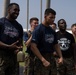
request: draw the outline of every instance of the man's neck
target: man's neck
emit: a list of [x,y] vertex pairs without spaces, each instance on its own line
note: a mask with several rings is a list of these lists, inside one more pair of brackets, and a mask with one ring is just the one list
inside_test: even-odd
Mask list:
[[67,32],[65,31],[60,31],[61,34],[65,34]]
[[76,35],[74,33],[73,36],[75,40],[76,43]]
[[75,39],[76,37],[76,35],[74,34],[73,35]]
[[10,21],[14,21],[14,19],[10,18],[7,14],[6,18]]
[[42,24],[47,27],[49,27],[49,25],[44,21],[43,20]]

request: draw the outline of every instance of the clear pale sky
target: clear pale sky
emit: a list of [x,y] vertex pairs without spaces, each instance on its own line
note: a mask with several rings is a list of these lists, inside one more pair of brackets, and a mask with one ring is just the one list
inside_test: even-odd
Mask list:
[[[50,7],[54,9],[56,11],[57,15],[56,16],[55,22],[56,24],[58,20],[62,18],[66,20],[68,26],[66,27],[70,28],[73,23],[76,23],[76,0],[51,0],[51,4],[50,2],[51,6]],[[17,17],[17,21],[21,24],[22,24],[23,28],[26,28],[27,24],[27,0],[10,0],[11,2],[15,2],[19,4],[20,6],[20,14],[18,18]],[[32,17],[38,17],[40,20],[40,0],[29,0],[29,19]],[[3,17],[3,12],[4,2],[3,4],[4,0],[0,0],[0,18]],[[43,5],[42,8],[42,21],[44,17],[43,18],[44,12],[44,11],[46,8],[46,0],[42,0],[43,3],[41,4]]]

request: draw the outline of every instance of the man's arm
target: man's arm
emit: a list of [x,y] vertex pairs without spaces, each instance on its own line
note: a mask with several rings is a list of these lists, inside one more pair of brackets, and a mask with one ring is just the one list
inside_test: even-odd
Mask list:
[[3,49],[7,49],[8,47],[8,45],[0,41],[0,48]]
[[30,37],[25,43],[26,46],[28,47],[29,46],[31,42],[32,36],[30,36]]
[[6,49],[12,50],[16,50],[21,48],[16,45],[19,41],[17,41],[10,45],[4,43],[0,41],[0,48],[6,50],[4,49],[8,50]]
[[38,49],[36,44],[35,43],[31,43],[31,49],[34,54],[39,58],[45,67],[48,67],[50,64],[41,54]]
[[32,34],[28,32],[25,32],[23,36],[24,43],[27,47],[30,46],[31,41],[32,37]]
[[60,57],[59,62],[59,63],[63,63],[63,59],[62,55],[59,44],[56,44],[54,47],[59,57]]

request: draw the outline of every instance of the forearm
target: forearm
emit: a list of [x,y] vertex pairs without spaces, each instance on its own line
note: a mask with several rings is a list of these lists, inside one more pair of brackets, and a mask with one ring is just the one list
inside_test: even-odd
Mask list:
[[60,48],[58,44],[56,44],[55,47],[55,49],[59,57],[62,57],[62,54]]
[[13,50],[13,51],[19,49],[23,48],[22,47],[22,46],[19,47],[18,45],[17,47],[18,41],[15,42],[9,45],[4,43],[0,41],[0,49]]
[[27,46],[28,47],[29,46],[31,42],[32,36],[25,42],[26,47]]
[[37,47],[34,43],[31,43],[31,49],[34,54],[42,61],[44,60],[44,58],[39,51]]
[[0,48],[3,49],[7,49],[8,47],[8,45],[0,41]]

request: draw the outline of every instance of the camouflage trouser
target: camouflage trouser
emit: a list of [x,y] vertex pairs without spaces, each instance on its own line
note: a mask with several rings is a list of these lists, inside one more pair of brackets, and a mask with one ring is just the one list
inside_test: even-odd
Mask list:
[[28,54],[25,58],[25,75],[34,75],[34,60],[35,56],[34,55],[30,55]]
[[49,53],[45,54],[42,54],[46,60],[48,60],[50,62],[51,66],[47,67],[47,68],[43,66],[42,62],[37,58],[35,58],[34,71],[34,75],[57,75],[57,72],[55,60],[53,56]]
[[74,64],[74,60],[71,56],[71,58],[64,58],[64,62],[63,65],[61,65],[57,64],[58,75],[76,75],[75,72]]
[[17,59],[11,56],[13,55],[8,55],[5,53],[0,51],[0,75],[19,75],[19,65],[16,60]]

